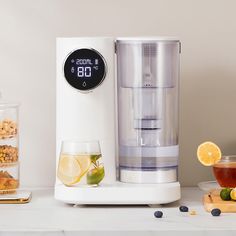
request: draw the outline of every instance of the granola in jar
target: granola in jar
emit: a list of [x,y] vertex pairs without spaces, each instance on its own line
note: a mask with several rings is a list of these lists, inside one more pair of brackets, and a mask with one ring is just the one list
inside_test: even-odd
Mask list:
[[12,121],[14,120],[7,119],[3,119],[5,120],[0,121],[0,139],[12,138],[13,137],[17,135],[17,126],[16,122]]

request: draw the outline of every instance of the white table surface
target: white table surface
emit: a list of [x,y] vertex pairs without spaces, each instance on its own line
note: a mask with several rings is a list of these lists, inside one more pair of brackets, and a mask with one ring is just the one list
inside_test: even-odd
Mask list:
[[[140,206],[89,206],[75,207],[53,200],[53,189],[43,189],[33,190],[33,197],[30,203],[19,205],[0,205],[0,236],[19,235],[76,235],[94,235],[98,236],[103,235],[123,235],[121,236],[130,235],[134,236],[145,235],[189,235],[193,236],[198,235],[213,235],[215,236],[236,235],[236,213],[222,213],[220,217],[214,217],[203,209],[202,202],[203,193],[197,188],[182,188],[182,198],[180,202],[158,207]],[[178,208],[180,204],[188,206],[190,210],[196,210],[197,215],[191,216],[187,213],[180,213]],[[163,219],[158,219],[153,216],[154,210],[162,210],[164,214]]]

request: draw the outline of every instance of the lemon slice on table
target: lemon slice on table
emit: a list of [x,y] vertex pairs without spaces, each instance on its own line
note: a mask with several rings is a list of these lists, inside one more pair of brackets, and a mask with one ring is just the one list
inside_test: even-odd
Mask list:
[[233,188],[230,193],[230,196],[232,200],[236,200],[236,188]]
[[70,186],[79,182],[81,177],[82,172],[81,167],[78,161],[72,156],[66,155],[62,155],[59,162],[58,170],[57,174],[58,178],[62,181],[62,183],[68,186]]
[[76,157],[75,157],[79,164],[81,169],[81,177],[89,170],[91,163],[91,155],[86,155],[86,154],[84,155],[76,155]]
[[199,162],[205,166],[211,166],[218,162],[221,158],[221,151],[220,149],[215,143],[208,141],[209,142],[205,142],[199,145],[197,151],[197,155]]

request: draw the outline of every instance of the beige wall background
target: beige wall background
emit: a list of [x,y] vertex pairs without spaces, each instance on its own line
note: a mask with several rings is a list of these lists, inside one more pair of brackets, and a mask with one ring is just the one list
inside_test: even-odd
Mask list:
[[180,165],[179,174],[181,183],[186,186],[195,185],[200,181],[213,179],[211,169],[200,165],[196,158],[196,149],[198,144],[206,140],[211,140],[217,143],[222,149],[224,154],[236,154],[236,13],[235,15],[236,1],[230,0],[133,0],[86,0],[20,0],[0,0],[0,90],[6,100],[21,101],[20,117],[21,139],[21,171],[22,185],[33,186],[50,186],[54,185],[55,165],[55,37],[90,36],[140,36],[161,35],[179,36],[182,42],[180,104]]

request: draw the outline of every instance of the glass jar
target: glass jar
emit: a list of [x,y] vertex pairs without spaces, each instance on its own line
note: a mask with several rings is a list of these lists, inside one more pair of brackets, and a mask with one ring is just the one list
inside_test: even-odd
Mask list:
[[18,109],[19,105],[14,103],[6,103],[0,102],[0,194],[5,194],[14,193],[19,186],[19,141],[18,137],[19,132],[18,121]]

